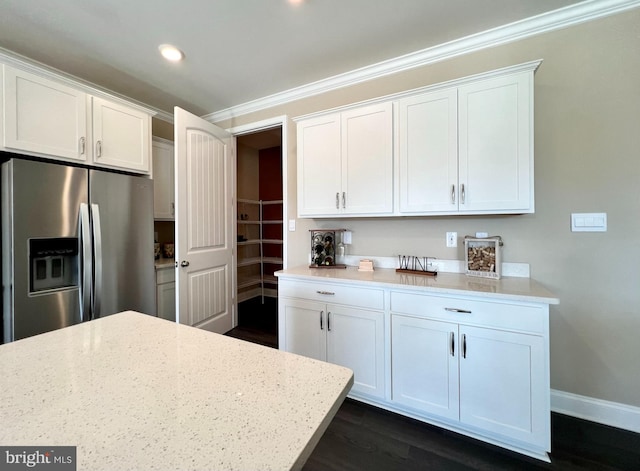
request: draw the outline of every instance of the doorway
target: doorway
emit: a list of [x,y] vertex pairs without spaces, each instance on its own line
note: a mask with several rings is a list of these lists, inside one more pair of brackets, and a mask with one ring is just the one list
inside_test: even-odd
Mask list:
[[236,136],[236,159],[237,245],[237,280],[238,324],[231,335],[277,348],[277,279],[273,273],[283,268],[284,254],[284,233],[283,164],[282,125]]

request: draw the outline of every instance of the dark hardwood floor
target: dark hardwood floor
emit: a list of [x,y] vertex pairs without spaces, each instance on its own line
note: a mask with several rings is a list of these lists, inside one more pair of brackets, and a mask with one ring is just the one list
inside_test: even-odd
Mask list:
[[277,298],[265,297],[263,304],[261,297],[256,297],[238,304],[238,326],[225,334],[225,335],[274,348],[278,348],[277,339]]
[[[412,419],[352,400],[347,399],[341,407],[304,467],[304,471],[400,471],[441,470],[447,471],[542,470],[562,471],[587,470],[615,471],[620,470],[640,470],[640,434],[626,431],[552,412],[552,444],[551,463],[546,463]],[[226,334],[230,336],[277,348],[277,301],[267,297],[263,305],[259,297],[239,304],[239,326]]]
[[370,471],[465,470],[514,470],[604,470],[640,470],[640,434],[629,432],[558,414],[552,412],[552,451],[550,464],[436,427],[352,400],[347,399],[339,410],[304,467],[304,471],[345,471],[366,470]]

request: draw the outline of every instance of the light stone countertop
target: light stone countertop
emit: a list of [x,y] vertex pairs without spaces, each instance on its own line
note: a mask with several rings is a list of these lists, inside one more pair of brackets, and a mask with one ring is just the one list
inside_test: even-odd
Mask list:
[[359,271],[357,267],[350,266],[346,268],[311,268],[307,266],[301,266],[276,272],[275,275],[280,278],[338,282],[348,284],[358,284],[366,282],[374,286],[390,289],[390,288],[415,289],[422,290],[427,294],[480,295],[487,298],[525,302],[532,302],[548,304],[559,304],[559,299],[541,284],[529,278],[515,277],[504,277],[498,280],[468,276],[464,274],[440,272],[436,277],[429,276],[397,273],[394,269],[384,268],[376,268],[373,272]]
[[155,261],[155,266],[156,270],[160,269],[167,268],[175,267],[175,260],[172,258],[165,258],[161,257],[160,259],[156,260]]
[[31,446],[77,446],[77,470],[284,470],[301,468],[353,385],[353,373],[348,369],[137,313],[128,311],[0,346],[0,444]]

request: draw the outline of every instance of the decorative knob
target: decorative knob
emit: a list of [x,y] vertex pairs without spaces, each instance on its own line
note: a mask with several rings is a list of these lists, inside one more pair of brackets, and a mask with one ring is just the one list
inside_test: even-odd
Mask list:
[[187,267],[191,264],[188,261],[184,260],[181,263],[181,267]]

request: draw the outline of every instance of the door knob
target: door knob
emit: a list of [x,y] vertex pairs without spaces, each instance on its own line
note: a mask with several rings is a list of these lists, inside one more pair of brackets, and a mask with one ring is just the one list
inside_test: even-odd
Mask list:
[[181,263],[181,267],[187,267],[191,264],[188,261],[184,260]]

